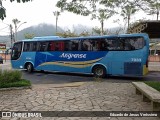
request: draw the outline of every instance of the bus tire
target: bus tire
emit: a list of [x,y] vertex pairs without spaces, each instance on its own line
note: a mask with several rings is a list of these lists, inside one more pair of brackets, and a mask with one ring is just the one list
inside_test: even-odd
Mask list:
[[33,65],[30,63],[28,63],[26,67],[28,73],[29,71],[29,73],[33,72]]
[[104,66],[100,65],[95,65],[97,66],[94,66],[92,71],[95,77],[102,78],[104,78],[106,75],[106,68]]

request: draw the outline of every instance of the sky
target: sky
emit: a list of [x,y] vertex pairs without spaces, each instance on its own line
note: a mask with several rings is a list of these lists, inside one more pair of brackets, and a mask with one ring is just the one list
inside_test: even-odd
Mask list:
[[[0,22],[0,35],[5,35],[9,34],[9,29],[8,25],[12,23],[12,20],[16,18],[22,22],[20,24],[19,22],[18,31],[19,31],[25,28],[42,23],[46,23],[50,24],[55,25],[56,21],[56,17],[54,16],[53,12],[59,10],[55,5],[58,0],[32,0],[32,2],[22,3],[12,2],[11,4],[10,0],[3,0],[3,5],[6,9],[6,13],[7,17],[2,21],[1,19]],[[100,27],[100,24],[98,20],[93,20],[89,19],[92,17],[88,16],[87,17],[79,15],[67,12],[63,12],[59,17],[58,22],[58,26],[59,26],[65,30],[74,28],[73,27],[73,26],[80,25],[93,27],[97,26]],[[114,19],[116,19],[115,17],[105,21],[105,28],[113,28],[119,26],[119,24],[113,22]],[[141,18],[143,18],[143,14],[140,14]],[[27,23],[23,24],[21,24],[25,22]],[[136,19],[134,16],[133,19]]]
[[[0,29],[2,29],[6,27],[6,25],[7,24],[11,24],[13,19],[16,18],[22,22],[19,25],[24,22],[28,22],[24,24],[23,24],[19,27],[18,31],[30,26],[35,25],[42,23],[46,23],[54,25],[56,24],[56,18],[53,13],[55,11],[59,10],[55,5],[57,1],[58,0],[34,0],[31,2],[23,3],[11,2],[13,3],[9,2],[11,0],[5,0],[7,1],[3,1],[3,5],[6,9],[6,13],[7,17],[2,21],[0,21]],[[99,22],[94,20],[95,21],[91,21],[90,18],[91,17],[86,17],[67,12],[62,12],[58,19],[58,26],[62,27],[64,29],[69,29],[75,25],[81,24],[85,26],[91,26],[97,24],[97,26],[99,26]],[[0,35],[3,34],[7,34],[4,32],[9,31],[7,28],[3,30],[5,31],[0,31]],[[3,23],[7,23],[5,24]]]

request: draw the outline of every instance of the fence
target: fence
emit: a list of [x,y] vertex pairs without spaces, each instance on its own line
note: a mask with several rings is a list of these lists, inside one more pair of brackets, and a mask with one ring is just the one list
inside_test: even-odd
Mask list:
[[150,55],[149,58],[149,62],[160,62],[160,55]]
[[6,56],[4,53],[0,53],[0,57],[1,55],[4,60],[7,59],[5,60],[10,60],[10,56],[12,56],[10,54],[6,54]]

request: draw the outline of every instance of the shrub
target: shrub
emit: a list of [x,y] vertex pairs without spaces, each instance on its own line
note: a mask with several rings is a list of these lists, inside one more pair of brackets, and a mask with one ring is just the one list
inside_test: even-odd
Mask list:
[[3,70],[5,71],[0,70],[0,83],[9,83],[16,82],[21,80],[22,74],[20,71],[14,70]]
[[2,83],[0,84],[0,88],[4,88],[15,87],[30,86],[31,86],[31,82],[29,80],[21,79],[21,81],[19,81],[11,83]]

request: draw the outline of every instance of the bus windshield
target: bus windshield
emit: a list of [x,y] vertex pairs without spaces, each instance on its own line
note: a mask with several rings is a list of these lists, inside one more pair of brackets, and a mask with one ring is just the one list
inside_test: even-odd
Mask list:
[[15,43],[12,49],[11,60],[16,60],[20,57],[22,50],[22,42],[17,42],[19,43]]

